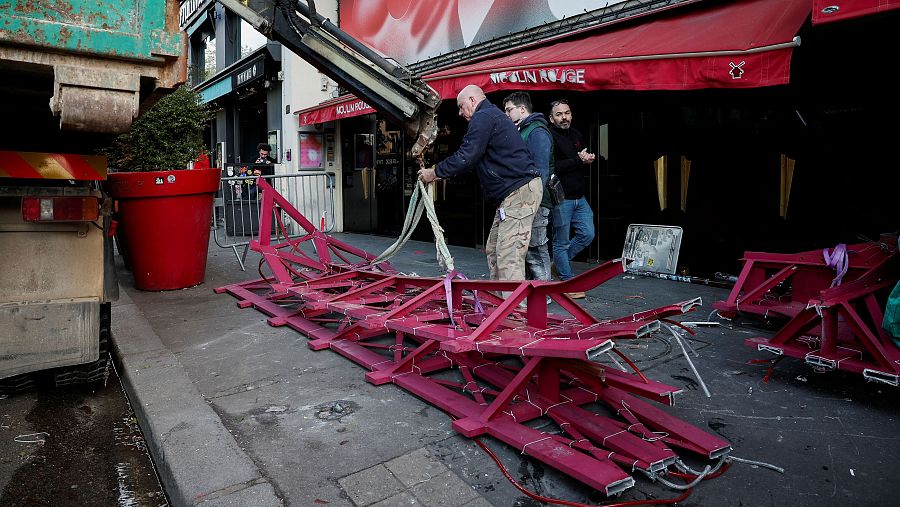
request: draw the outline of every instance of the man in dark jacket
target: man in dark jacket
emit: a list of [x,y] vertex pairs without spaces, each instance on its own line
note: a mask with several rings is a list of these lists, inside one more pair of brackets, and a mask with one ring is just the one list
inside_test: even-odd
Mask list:
[[515,126],[501,110],[486,100],[485,94],[478,86],[468,85],[457,95],[458,113],[470,123],[459,150],[431,168],[419,169],[418,176],[423,182],[429,183],[440,178],[448,178],[476,169],[486,200],[497,206],[492,225],[485,247],[491,279],[514,280],[525,280],[525,258],[530,240],[532,221],[541,200],[543,191],[540,176]]
[[254,163],[273,164],[276,162],[275,159],[270,156],[272,149],[270,145],[265,143],[259,143],[257,146],[259,156]]
[[[595,155],[587,152],[582,136],[576,129],[571,128],[572,110],[565,100],[551,102],[551,130],[554,140],[555,173],[562,183],[566,199],[551,211],[553,231],[553,258],[558,275],[561,280],[566,280],[574,276],[570,264],[571,259],[588,246],[594,237],[593,212],[585,197],[585,179],[591,163],[595,160]],[[574,298],[582,298],[586,295],[582,292],[569,295]],[[574,237],[569,237],[572,229],[576,232]]]
[[516,125],[527,147],[532,160],[540,173],[545,192],[532,224],[531,237],[525,260],[526,275],[528,279],[548,281],[551,279],[551,270],[547,230],[550,212],[552,206],[549,194],[546,190],[546,184],[553,171],[553,159],[552,154],[553,142],[546,119],[542,113],[534,113],[530,95],[525,92],[514,92],[505,98],[503,102],[505,113]]

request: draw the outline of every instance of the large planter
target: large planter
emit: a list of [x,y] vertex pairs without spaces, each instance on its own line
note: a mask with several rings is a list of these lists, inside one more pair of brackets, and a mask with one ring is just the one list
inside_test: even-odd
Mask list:
[[117,235],[131,266],[137,289],[155,291],[179,289],[196,285],[204,281],[214,194],[218,189],[221,172],[217,169],[110,173],[106,186],[108,193],[118,201],[119,222]]

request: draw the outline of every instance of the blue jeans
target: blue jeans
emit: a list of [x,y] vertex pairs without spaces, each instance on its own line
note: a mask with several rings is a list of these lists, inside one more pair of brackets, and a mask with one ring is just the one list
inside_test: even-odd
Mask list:
[[[576,200],[567,199],[553,208],[551,215],[553,231],[553,257],[557,272],[560,280],[566,280],[574,277],[569,261],[590,244],[595,234],[593,220],[593,213],[586,199],[582,197]],[[570,232],[573,228],[575,232],[574,237],[570,237]]]

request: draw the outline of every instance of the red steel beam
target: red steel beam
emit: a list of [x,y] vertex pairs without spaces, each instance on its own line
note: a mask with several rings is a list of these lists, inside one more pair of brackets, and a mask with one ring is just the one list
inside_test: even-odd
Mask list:
[[854,279],[839,286],[824,289],[807,301],[805,306],[771,338],[756,337],[746,340],[745,344],[759,350],[798,358],[815,367],[830,370],[839,369],[862,374],[866,379],[896,386],[900,384],[900,352],[882,327],[883,311],[881,302],[900,277],[900,257],[895,250],[889,251],[875,262],[876,255],[869,257],[868,270]]
[[[801,313],[810,299],[816,297],[820,291],[828,289],[836,275],[835,271],[826,264],[822,250],[815,250],[793,254],[745,252],[743,259],[744,265],[736,283],[725,301],[717,301],[712,305],[723,315],[731,318],[740,312],[767,318],[771,317],[789,319]],[[852,282],[897,253],[897,241],[884,237],[882,241],[847,245],[848,268],[842,283]],[[790,282],[790,290],[775,290],[786,282]]]
[[[376,257],[321,233],[263,180],[259,183],[263,194],[260,235],[250,246],[261,254],[273,277],[224,286],[215,291],[236,296],[240,308],[254,307],[269,316],[270,325],[286,325],[310,337],[313,350],[329,348],[367,369],[366,379],[373,384],[394,383],[454,416],[453,428],[467,436],[490,435],[610,496],[634,485],[630,472],[639,469],[651,474],[662,474],[678,457],[673,446],[713,459],[731,450],[728,443],[640,400],[639,397],[670,405],[679,389],[646,378],[642,373],[611,370],[599,362],[622,339],[637,339],[659,328],[658,319],[693,311],[700,300],[691,300],[612,319],[597,319],[567,296],[567,292],[591,290],[623,271],[622,262],[610,261],[566,282],[460,280],[403,276],[387,263],[371,264]],[[273,230],[284,231],[282,212],[293,219],[307,232],[304,238],[270,237]],[[542,433],[522,423],[542,417],[559,427],[554,434]],[[568,315],[547,313],[546,296],[552,297]],[[586,408],[598,403],[608,405],[610,415],[599,415]],[[314,243],[316,255],[303,250]]]

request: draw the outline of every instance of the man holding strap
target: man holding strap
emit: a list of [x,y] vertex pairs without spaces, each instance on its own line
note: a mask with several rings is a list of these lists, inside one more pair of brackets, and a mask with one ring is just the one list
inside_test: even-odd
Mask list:
[[525,258],[530,240],[533,218],[542,198],[543,191],[540,175],[529,155],[527,148],[515,126],[500,109],[488,101],[482,89],[475,85],[468,85],[456,96],[459,113],[469,124],[461,145],[457,151],[431,168],[420,169],[417,176],[426,184],[441,178],[448,178],[476,169],[485,198],[497,207],[485,247],[491,279],[508,280],[525,280]]

